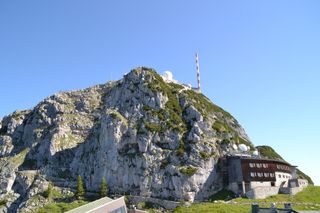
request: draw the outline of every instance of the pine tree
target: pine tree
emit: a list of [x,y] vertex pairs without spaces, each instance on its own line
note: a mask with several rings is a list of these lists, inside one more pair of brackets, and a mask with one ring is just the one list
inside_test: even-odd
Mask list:
[[75,195],[77,199],[83,199],[84,195],[84,191],[82,178],[79,174],[78,176],[77,181],[77,191]]
[[104,177],[101,182],[100,197],[103,197],[107,196],[107,183]]

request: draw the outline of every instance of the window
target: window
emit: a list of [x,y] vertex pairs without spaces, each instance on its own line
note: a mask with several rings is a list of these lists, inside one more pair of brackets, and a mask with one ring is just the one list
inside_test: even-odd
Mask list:
[[281,178],[281,175],[279,173],[278,177]]
[[268,168],[268,164],[263,164],[263,168]]
[[270,177],[274,177],[275,175],[272,173],[270,173]]
[[264,175],[262,173],[258,173],[258,177],[262,177]]
[[249,163],[249,167],[254,168],[255,166],[255,164],[253,163]]
[[264,177],[269,177],[269,173],[264,173]]
[[255,177],[257,175],[253,172],[250,173],[251,177]]

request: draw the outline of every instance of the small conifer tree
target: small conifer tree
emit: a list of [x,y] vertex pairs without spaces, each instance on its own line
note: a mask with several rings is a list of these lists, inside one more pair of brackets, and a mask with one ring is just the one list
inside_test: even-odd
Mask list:
[[75,195],[77,199],[83,199],[84,195],[84,190],[82,178],[79,174],[78,176],[77,181],[77,190]]
[[104,177],[103,177],[101,182],[100,197],[104,197],[107,196],[107,183]]

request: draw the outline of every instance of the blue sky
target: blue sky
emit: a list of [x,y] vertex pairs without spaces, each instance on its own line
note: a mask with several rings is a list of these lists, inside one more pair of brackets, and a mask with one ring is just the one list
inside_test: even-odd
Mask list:
[[0,1],[0,118],[18,109],[31,108],[44,98],[59,91],[78,89],[121,78],[123,74],[138,66],[149,66],[161,73],[166,70],[171,70],[177,80],[196,85],[195,60],[195,51],[199,50],[202,92],[214,102],[233,114],[244,127],[255,145],[269,144],[292,164],[296,165],[312,177],[316,184],[320,185],[320,171],[317,164],[320,160],[319,126],[320,114],[320,83],[320,24],[319,1],[272,0],[266,1],[215,1],[211,0],[193,1],[172,0],[152,1],[143,0],[127,1],[40,0],[20,1]]

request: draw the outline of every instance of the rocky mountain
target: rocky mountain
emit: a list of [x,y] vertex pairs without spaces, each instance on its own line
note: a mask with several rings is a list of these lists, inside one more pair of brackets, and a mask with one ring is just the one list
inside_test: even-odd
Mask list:
[[230,114],[214,104],[206,97],[181,84],[166,81],[152,69],[140,67],[125,75],[121,80],[95,86],[82,90],[58,93],[45,99],[31,110],[16,111],[0,120],[0,209],[4,212],[22,211],[32,207],[44,205],[46,200],[43,194],[47,187],[49,180],[62,189],[72,191],[76,186],[76,179],[79,174],[83,178],[87,191],[98,191],[103,177],[107,180],[110,193],[141,195],[173,200],[203,200],[221,189],[222,183],[217,167],[218,158],[234,150],[234,144],[245,144],[249,147],[254,148],[244,130]]

